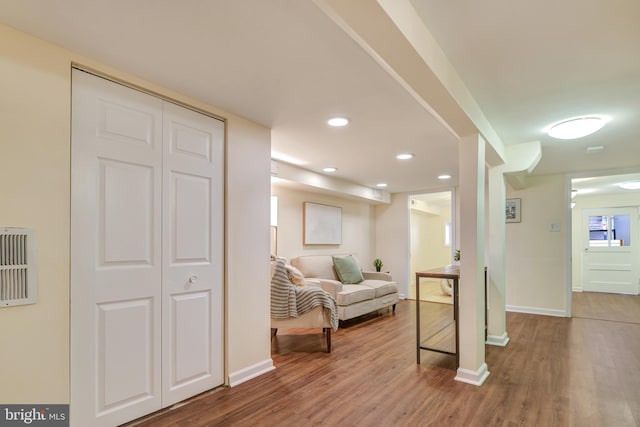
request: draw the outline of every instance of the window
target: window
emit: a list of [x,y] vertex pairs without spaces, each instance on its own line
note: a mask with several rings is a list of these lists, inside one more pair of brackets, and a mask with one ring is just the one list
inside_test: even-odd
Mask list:
[[609,247],[630,246],[630,219],[629,215],[607,215],[603,216],[589,216],[589,247]]

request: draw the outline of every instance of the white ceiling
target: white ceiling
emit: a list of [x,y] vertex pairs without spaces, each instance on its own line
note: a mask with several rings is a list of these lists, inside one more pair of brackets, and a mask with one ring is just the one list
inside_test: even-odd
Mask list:
[[[83,0],[0,0],[0,22],[270,127],[274,157],[285,157],[302,167],[320,173],[323,166],[336,166],[338,177],[367,186],[386,181],[390,192],[440,189],[457,184],[457,140],[368,55],[311,0],[136,0],[87,1]],[[410,0],[505,144],[541,140],[544,155],[534,174],[592,171],[640,171],[640,56],[637,49],[640,39],[640,2],[632,0],[590,0],[516,2],[512,0],[466,1]],[[554,121],[581,114],[603,114],[611,117],[610,123],[597,134],[575,141],[554,141],[544,135],[543,128]],[[342,114],[352,119],[349,127],[337,129],[326,127],[327,118]],[[412,161],[399,162],[394,155],[407,151],[417,155]],[[587,146],[604,146],[602,153],[586,154]],[[454,178],[445,184],[435,176],[449,172]]]

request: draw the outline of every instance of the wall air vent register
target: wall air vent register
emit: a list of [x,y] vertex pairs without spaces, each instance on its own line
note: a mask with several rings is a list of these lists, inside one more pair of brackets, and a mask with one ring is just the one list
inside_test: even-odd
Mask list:
[[21,305],[32,304],[37,301],[37,293],[35,271],[35,249],[34,234],[33,229],[8,227],[0,227],[0,308]]

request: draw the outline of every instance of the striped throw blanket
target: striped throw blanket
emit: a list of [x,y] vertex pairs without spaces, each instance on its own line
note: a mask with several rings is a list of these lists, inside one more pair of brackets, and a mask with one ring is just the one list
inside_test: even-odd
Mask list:
[[285,258],[276,258],[276,264],[273,276],[271,282],[271,317],[280,319],[291,317],[296,317],[318,306],[322,306],[326,310],[330,311],[330,323],[334,331],[338,329],[337,305],[335,299],[320,287],[310,286],[299,287],[294,285],[289,281],[285,266]]

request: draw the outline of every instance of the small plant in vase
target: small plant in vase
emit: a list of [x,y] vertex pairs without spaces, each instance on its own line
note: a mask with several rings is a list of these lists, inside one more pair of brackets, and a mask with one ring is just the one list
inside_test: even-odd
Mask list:
[[379,272],[380,272],[383,265],[383,263],[381,259],[377,258],[373,261],[373,265],[378,273]]
[[460,250],[456,250],[454,254],[454,261],[459,262],[460,260]]

